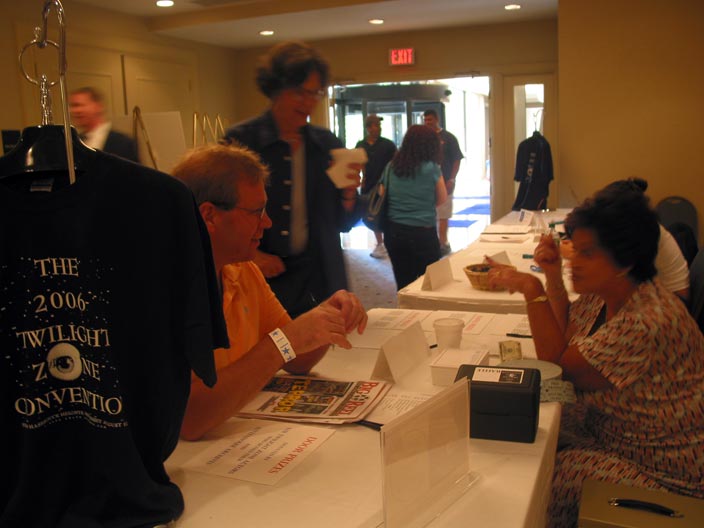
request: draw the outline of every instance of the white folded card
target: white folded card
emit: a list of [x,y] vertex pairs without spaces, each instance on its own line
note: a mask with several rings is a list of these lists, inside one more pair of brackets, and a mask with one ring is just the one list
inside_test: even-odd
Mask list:
[[357,163],[364,164],[367,160],[367,156],[366,152],[363,148],[349,149],[339,148],[341,149],[332,149],[330,152],[333,159],[332,165],[328,168],[327,173],[337,188],[343,188],[348,187],[354,182],[347,177],[350,173],[349,166],[350,163]]
[[489,365],[489,349],[487,346],[473,345],[468,348],[463,349],[455,348],[449,348],[441,351],[435,359],[431,363],[431,377],[433,385],[444,386],[449,386],[453,384],[459,367],[464,364],[477,365]]

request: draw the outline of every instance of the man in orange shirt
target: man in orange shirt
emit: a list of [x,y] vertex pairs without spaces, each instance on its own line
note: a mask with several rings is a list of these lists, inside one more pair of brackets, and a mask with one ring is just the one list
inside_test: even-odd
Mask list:
[[236,413],[282,368],[293,374],[305,374],[321,359],[331,344],[351,349],[346,334],[356,329],[361,333],[365,329],[367,317],[359,299],[350,292],[339,290],[315,308],[292,320],[271,290],[258,267],[252,262],[264,230],[273,225],[266,211],[267,196],[264,188],[269,173],[255,153],[242,147],[218,145],[196,149],[173,169],[173,175],[182,181],[192,190],[211,239],[213,257],[223,293],[223,306],[231,348],[215,350],[215,357],[218,381],[214,388],[208,388],[195,376],[192,381],[191,393],[181,432],[183,439],[195,440]]

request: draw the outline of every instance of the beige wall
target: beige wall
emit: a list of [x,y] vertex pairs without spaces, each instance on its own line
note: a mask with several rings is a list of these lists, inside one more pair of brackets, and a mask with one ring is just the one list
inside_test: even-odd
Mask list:
[[[503,75],[552,72],[556,70],[557,52],[557,20],[541,20],[532,22],[396,33],[360,38],[344,38],[309,42],[322,52],[331,64],[333,82],[344,84],[446,78],[458,76],[483,75]],[[238,118],[243,118],[256,114],[266,102],[256,92],[253,80],[253,74],[257,59],[267,48],[258,48],[237,52],[239,70],[245,74],[238,79],[237,92],[243,104]],[[416,51],[416,64],[411,67],[392,67],[388,65],[388,49],[413,46]]]
[[[540,20],[529,22],[408,32],[360,38],[344,38],[312,42],[330,61],[334,83],[357,83],[444,78],[456,76],[490,75],[492,84],[491,123],[492,135],[493,212],[495,216],[505,214],[513,200],[512,132],[506,129],[503,87],[506,78],[532,74],[555,74],[557,66],[557,20]],[[193,110],[213,116],[218,114],[231,123],[260,113],[268,103],[258,92],[253,80],[256,61],[266,48],[237,51],[160,37],[149,32],[144,20],[64,0],[69,48],[69,79],[81,69],[92,72],[101,55],[111,62],[111,73],[122,59],[129,65],[152,64],[154,59],[181,64],[186,72],[194,72],[192,108],[182,109],[186,141],[190,144],[193,132],[187,117]],[[40,22],[42,1],[0,0],[3,16],[0,20],[0,65],[10,82],[0,84],[0,128],[19,128],[38,123],[38,92],[22,79],[16,64],[17,48],[31,39],[31,28]],[[393,68],[388,65],[388,50],[393,47],[411,47],[416,49],[416,63],[413,67]],[[123,95],[113,87],[112,114],[132,109],[119,100]],[[322,104],[312,121],[324,125],[327,114]],[[134,93],[133,85],[128,78],[124,84]],[[50,18],[50,28],[57,25],[53,14]],[[59,100],[58,91],[54,91],[55,102]],[[60,116],[55,115],[55,122],[61,122]]]
[[[667,195],[681,194],[693,200],[704,217],[704,192],[699,192],[700,166],[693,157],[700,147],[704,100],[700,95],[704,71],[704,2],[685,0],[559,0],[559,19],[510,24],[400,33],[363,38],[344,38],[313,42],[331,62],[334,82],[356,83],[464,76],[473,73],[492,76],[492,124],[494,192],[503,195],[495,204],[500,215],[506,207],[511,174],[511,151],[504,86],[512,76],[558,73],[558,137],[551,141],[556,148],[556,181],[552,188],[551,205],[570,206],[613,179],[637,175],[649,179],[651,196],[656,201]],[[145,56],[184,61],[196,72],[193,93],[195,110],[237,121],[259,113],[267,104],[252,82],[254,67],[264,48],[237,51],[159,37],[148,32],[143,20],[64,0],[69,43],[138,57]],[[39,23],[42,1],[0,0],[0,67],[5,79],[0,85],[0,128],[19,128],[36,123],[35,101],[27,96],[28,83],[21,78],[16,61],[18,46],[31,39],[31,28]],[[395,69],[387,65],[388,48],[414,46],[417,58],[415,67]],[[314,120],[320,122],[325,113],[323,107]]]
[[[104,10],[67,0],[63,0],[68,48],[102,53],[107,57],[112,55],[145,58],[182,63],[195,71],[192,87],[193,105],[185,114],[195,111],[213,116],[219,113],[226,117],[237,114],[237,98],[233,96],[232,89],[236,75],[236,58],[232,50],[155,36],[148,31],[142,19]],[[19,47],[33,39],[32,28],[41,24],[42,0],[0,0],[0,66],[4,79],[0,86],[0,129],[19,128],[38,123],[39,93],[21,75],[17,62]],[[69,77],[81,62],[69,52],[67,56]],[[118,100],[119,92],[110,111],[115,114],[125,113],[123,101]],[[53,7],[49,13],[49,26],[52,31],[59,26]],[[60,93],[57,87],[52,92],[55,104],[60,101]],[[187,140],[191,141],[190,129],[185,129]],[[61,117],[55,113],[54,122],[62,122]],[[55,33],[50,38],[58,39]]]
[[[487,75],[491,78],[492,179],[492,216],[501,216],[510,210],[515,194],[512,181],[515,157],[512,133],[506,126],[507,101],[513,98],[504,98],[504,85],[510,85],[515,77],[536,74],[555,74],[557,70],[557,20],[539,20],[530,22],[399,33],[360,38],[344,38],[311,42],[330,62],[334,82],[344,84],[433,79],[475,75]],[[267,102],[257,91],[252,78],[257,59],[267,48],[260,48],[237,52],[240,73],[236,90],[240,104],[237,120],[261,113]],[[389,67],[388,62],[388,49],[413,46],[416,52],[416,64],[412,67]],[[552,187],[551,206],[556,204],[559,174],[556,170],[556,180]],[[311,119],[319,124],[325,124],[325,108],[321,106],[320,111]],[[552,101],[551,111],[556,112],[556,102]],[[557,145],[557,138],[551,137],[551,145]]]
[[704,114],[704,2],[688,0],[559,0],[559,115],[561,203],[570,205],[611,181],[631,176],[643,177],[649,181],[649,193],[655,203],[667,195],[683,195],[694,202],[700,214],[699,231],[703,232],[704,201],[702,161],[697,158],[702,149]]

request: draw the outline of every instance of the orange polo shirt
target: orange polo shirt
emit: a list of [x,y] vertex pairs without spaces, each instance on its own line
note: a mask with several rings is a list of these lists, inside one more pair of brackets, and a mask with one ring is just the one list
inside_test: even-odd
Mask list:
[[291,318],[271,290],[259,268],[251,261],[223,266],[222,273],[223,309],[230,345],[228,349],[216,349],[214,353],[216,370],[220,370],[238,360],[271,331],[290,322]]

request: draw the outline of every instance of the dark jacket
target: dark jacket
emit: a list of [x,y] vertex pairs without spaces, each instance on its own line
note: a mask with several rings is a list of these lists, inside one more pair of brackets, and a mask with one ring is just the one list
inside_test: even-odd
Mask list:
[[140,162],[138,153],[138,149],[136,141],[126,135],[116,131],[110,130],[107,137],[105,144],[102,150],[106,152],[123,158],[138,163]]
[[[344,148],[339,139],[327,129],[306,124],[302,130],[305,152],[306,176],[306,197],[308,224],[308,247],[305,252],[312,260],[313,271],[318,280],[322,279],[323,290],[317,293],[327,297],[339,289],[348,287],[339,233],[350,230],[360,216],[360,212],[346,213],[342,206],[342,190],[336,188],[326,173],[330,163],[330,149]],[[277,255],[285,259],[290,257],[289,238],[291,219],[291,156],[289,144],[279,138],[278,130],[271,112],[266,112],[260,116],[229,128],[226,132],[226,137],[257,152],[270,171],[268,190],[267,212],[274,224],[264,234],[260,247],[261,251]],[[269,282],[282,303],[289,312],[297,312],[287,305],[287,299],[281,297],[274,283]],[[276,278],[285,281],[296,277],[287,277],[288,271]],[[317,298],[318,303],[324,298]]]

